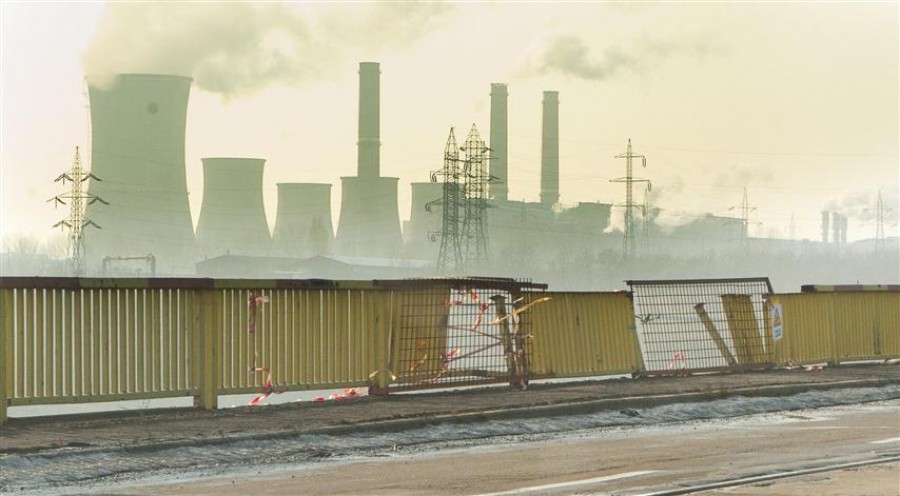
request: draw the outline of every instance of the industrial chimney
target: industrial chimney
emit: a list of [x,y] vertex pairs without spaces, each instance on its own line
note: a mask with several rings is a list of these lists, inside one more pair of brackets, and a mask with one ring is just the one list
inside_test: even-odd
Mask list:
[[829,221],[830,215],[828,211],[822,211],[821,231],[822,243],[828,243],[829,235]]
[[155,256],[158,274],[193,274],[197,254],[187,189],[185,165],[185,125],[191,78],[172,75],[120,74],[109,88],[99,88],[89,83],[92,146],[91,171],[103,181],[90,181],[89,193],[103,198],[111,204],[102,208],[88,205],[86,215],[103,228],[92,232],[85,239],[85,252],[89,265],[95,266],[105,257],[134,257]]
[[331,210],[331,184],[297,183],[277,183],[278,204],[273,237],[273,255],[285,257],[304,258],[329,254],[334,240]]
[[397,202],[397,190],[398,178],[380,177],[380,166],[379,149],[380,145],[379,82],[379,63],[361,62],[360,67],[358,161],[358,175],[354,177],[342,177],[342,204],[335,242],[337,254],[364,257],[395,257],[402,244],[402,240]]
[[543,91],[543,110],[541,165],[541,184],[540,201],[548,207],[558,203],[559,199],[559,101],[557,91]]
[[507,102],[508,96],[507,85],[502,83],[491,83],[490,140],[488,145],[491,149],[490,167],[489,172],[494,178],[490,184],[490,195],[494,200],[504,201],[508,200],[508,119]]
[[361,178],[375,178],[380,177],[380,71],[378,63],[370,62],[361,62],[359,68],[360,85],[359,90],[358,143],[358,169],[357,176]]
[[841,222],[841,215],[836,212],[832,212],[831,224],[832,226],[832,243],[836,244],[840,243],[842,223]]
[[203,256],[209,258],[229,254],[233,255],[268,256],[271,242],[263,200],[262,182],[265,160],[254,158],[203,158],[204,186],[202,203],[196,231],[197,241]]

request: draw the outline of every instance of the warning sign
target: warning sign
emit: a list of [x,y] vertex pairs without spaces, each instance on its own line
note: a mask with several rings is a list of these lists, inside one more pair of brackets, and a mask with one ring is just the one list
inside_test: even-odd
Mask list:
[[779,303],[770,306],[769,313],[771,321],[772,335],[773,341],[779,341],[783,336],[783,318],[782,305]]

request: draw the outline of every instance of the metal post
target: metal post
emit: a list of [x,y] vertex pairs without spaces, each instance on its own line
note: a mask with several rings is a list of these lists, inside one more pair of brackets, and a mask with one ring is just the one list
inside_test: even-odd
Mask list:
[[505,358],[507,363],[510,385],[513,386],[517,384],[515,380],[516,372],[516,363],[513,348],[513,342],[509,327],[509,317],[506,310],[505,303],[506,298],[502,295],[492,295],[491,300],[495,303],[497,320],[500,328],[501,339],[503,344]]
[[14,321],[12,311],[14,307],[13,302],[13,295],[15,290],[9,289],[0,290],[0,318],[2,318],[2,328],[0,328],[0,426],[6,422],[9,397],[13,390],[13,366],[14,350],[12,344],[13,325]]
[[194,401],[195,406],[205,410],[213,410],[217,409],[218,361],[218,330],[222,328],[218,323],[218,291],[214,289],[209,289],[195,295],[194,302],[199,308],[195,307],[194,329],[197,334],[194,341],[197,345],[192,352],[198,389]]

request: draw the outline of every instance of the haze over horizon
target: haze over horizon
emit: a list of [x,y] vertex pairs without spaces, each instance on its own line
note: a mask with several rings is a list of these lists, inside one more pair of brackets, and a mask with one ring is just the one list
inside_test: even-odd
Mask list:
[[[45,202],[66,189],[52,180],[71,167],[75,146],[88,163],[90,145],[85,76],[101,85],[117,72],[154,72],[194,77],[188,112],[186,162],[192,214],[196,225],[202,194],[201,157],[257,157],[266,159],[264,190],[270,229],[274,222],[277,182],[326,182],[334,184],[332,202],[335,212],[340,204],[339,179],[356,171],[357,63],[381,63],[381,175],[399,177],[400,219],[409,218],[409,182],[428,182],[430,172],[439,168],[448,129],[455,126],[459,134],[475,123],[485,137],[489,128],[490,82],[509,84],[509,198],[537,201],[540,181],[541,96],[544,90],[560,91],[560,191],[563,205],[592,201],[617,204],[625,199],[622,185],[608,182],[624,175],[623,153],[628,138],[649,163],[635,174],[653,180],[652,204],[662,209],[660,222],[671,227],[708,214],[737,216],[745,187],[754,210],[750,216],[751,236],[787,238],[793,215],[796,238],[817,240],[822,209],[849,216],[849,241],[874,238],[877,194],[884,196],[886,236],[897,236],[900,189],[898,106],[898,6],[895,2],[754,4],[476,3],[68,3],[12,1],[2,3],[2,131],[0,135],[0,253],[18,236],[32,236],[43,240],[59,234],[51,227],[69,211]],[[620,208],[612,224],[622,225]]]

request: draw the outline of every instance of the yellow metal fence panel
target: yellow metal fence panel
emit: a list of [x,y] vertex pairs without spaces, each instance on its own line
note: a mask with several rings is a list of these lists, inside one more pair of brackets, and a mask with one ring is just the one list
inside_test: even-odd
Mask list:
[[842,361],[884,358],[900,354],[896,346],[898,340],[896,336],[900,333],[900,325],[896,318],[900,304],[900,293],[860,291],[862,292],[840,292],[832,293],[836,350],[836,359]]
[[534,337],[531,370],[535,375],[565,377],[628,373],[637,371],[642,368],[640,351],[634,328],[634,319],[631,301],[625,293],[573,293],[554,292],[545,294],[552,299],[534,307],[531,314],[532,330]]
[[827,294],[792,294],[788,295],[775,295],[769,298],[770,305],[781,305],[783,324],[783,338],[773,343],[775,364],[782,364],[792,361],[796,363],[807,363],[825,361],[830,361],[832,357],[832,326],[833,322],[831,296]]
[[370,373],[382,366],[384,351],[370,350],[385,342],[390,323],[390,291],[346,289],[271,289],[219,289],[222,330],[218,338],[222,360],[217,372],[220,379],[218,394],[236,394],[262,391],[269,374],[275,391],[302,390],[335,387],[346,387],[365,384]]

